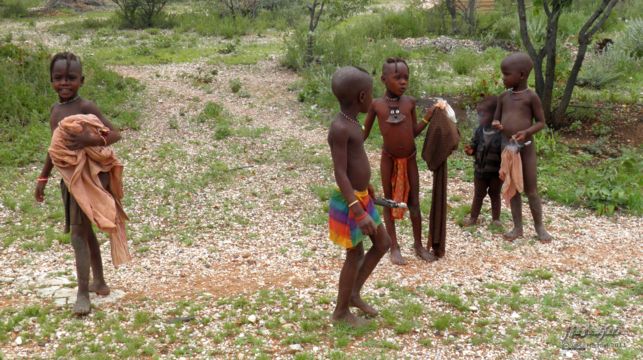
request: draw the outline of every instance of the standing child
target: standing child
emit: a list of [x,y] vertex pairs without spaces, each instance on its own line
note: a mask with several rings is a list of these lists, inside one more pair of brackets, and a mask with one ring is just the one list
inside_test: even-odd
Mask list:
[[[372,78],[364,71],[354,67],[345,67],[336,71],[332,78],[332,90],[340,104],[340,111],[331,124],[328,135],[336,182],[339,189],[334,192],[330,198],[329,221],[330,239],[346,249],[346,258],[340,274],[337,304],[332,317],[333,321],[344,321],[353,326],[363,325],[366,321],[350,313],[349,306],[356,307],[370,315],[376,315],[377,311],[362,300],[360,293],[362,286],[389,247],[389,239],[374,205],[370,189],[370,165],[363,145],[364,141],[361,127],[356,116],[367,111],[372,101]],[[374,243],[365,256],[362,240],[368,235]]]
[[[402,58],[390,58],[383,64],[381,79],[387,89],[384,96],[374,100],[365,120],[364,139],[368,138],[376,116],[383,139],[383,144],[381,160],[381,179],[385,197],[395,201],[407,203],[410,215],[413,231],[415,253],[423,260],[428,261],[432,259],[431,254],[422,246],[421,237],[422,222],[419,203],[419,175],[417,166],[416,155],[415,137],[419,135],[427,125],[435,107],[431,108],[423,120],[418,124],[415,111],[416,103],[414,98],[404,95],[408,87],[409,71],[407,63]],[[394,220],[403,218],[405,209],[401,208],[384,208],[384,221],[391,240],[391,249],[390,256],[392,264],[403,265],[408,262],[401,256]]]
[[[544,112],[538,95],[527,87],[527,81],[534,64],[526,53],[515,53],[506,57],[501,63],[501,69],[504,85],[508,90],[500,95],[492,125],[503,133],[503,142],[513,141],[520,146],[519,157],[522,163],[522,176],[524,183],[524,192],[526,193],[533,218],[536,232],[540,241],[546,243],[551,241],[551,237],[544,227],[541,201],[537,191],[537,170],[536,151],[533,136],[545,126]],[[504,235],[505,239],[512,241],[523,235],[522,216],[522,203],[520,193],[518,192],[512,196],[510,202],[514,228]],[[505,151],[511,151],[505,148],[502,155],[505,159]],[[533,124],[532,119],[537,120]]]
[[499,131],[493,128],[491,124],[496,108],[498,98],[495,96],[487,96],[478,104],[476,109],[478,115],[479,125],[474,134],[470,144],[465,147],[466,155],[475,156],[474,167],[474,196],[471,208],[470,218],[465,220],[463,226],[469,226],[477,224],[479,215],[483,201],[487,194],[489,195],[492,213],[492,224],[496,226],[501,226],[500,219],[501,202],[500,197],[502,182],[499,177],[499,172],[501,160],[501,156],[502,136]]
[[[66,52],[55,54],[50,64],[50,79],[53,88],[58,95],[59,102],[52,107],[50,117],[50,127],[53,133],[52,140],[46,160],[37,182],[35,193],[36,202],[44,201],[44,190],[53,167],[57,166],[62,176],[61,187],[66,218],[65,232],[71,231],[71,242],[74,250],[78,283],[77,299],[72,312],[78,315],[84,315],[90,312],[89,291],[94,292],[100,295],[107,295],[111,292],[104,279],[100,247],[92,228],[92,223],[111,233],[112,257],[115,266],[131,259],[127,250],[124,229],[124,222],[127,218],[121,207],[122,187],[121,178],[122,166],[114,156],[110,145],[120,140],[120,133],[104,117],[94,103],[79,97],[78,92],[84,81],[80,59],[71,53]],[[89,283],[89,273],[91,267],[94,282]]]

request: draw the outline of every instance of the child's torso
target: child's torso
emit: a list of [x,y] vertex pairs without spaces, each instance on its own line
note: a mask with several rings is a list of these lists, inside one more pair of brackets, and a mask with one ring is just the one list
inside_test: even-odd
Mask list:
[[498,173],[500,167],[502,143],[502,137],[499,132],[490,127],[485,128],[481,126],[476,131],[477,141],[478,145],[476,149],[475,160],[475,173],[479,175],[484,174],[493,175]]
[[370,181],[371,172],[368,158],[364,146],[363,134],[361,128],[357,126],[349,126],[349,139],[347,145],[347,175],[354,190],[362,191],[366,189]]
[[531,93],[527,92],[522,93],[506,93],[502,99],[502,111],[500,120],[503,126],[503,135],[509,138],[519,131],[525,130],[532,125],[533,113],[531,101]]
[[404,120],[399,123],[389,123],[387,120],[391,114],[390,113],[391,108],[396,108],[396,106],[390,106],[384,99],[378,99],[374,102],[374,106],[376,113],[381,134],[384,142],[383,147],[390,155],[400,158],[406,158],[413,154],[416,150],[415,144],[414,127],[412,115],[414,104],[409,98],[403,96],[398,103],[400,114],[404,116]]
[[66,117],[73,115],[82,114],[87,114],[84,110],[83,103],[85,100],[81,99],[75,103],[63,104],[58,104],[53,107],[50,114],[52,122],[55,125],[54,128],[57,127],[59,122]]

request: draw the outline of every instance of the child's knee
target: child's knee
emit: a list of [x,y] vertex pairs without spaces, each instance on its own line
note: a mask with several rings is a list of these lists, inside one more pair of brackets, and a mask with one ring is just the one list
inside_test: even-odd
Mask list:
[[377,250],[379,252],[383,254],[387,252],[389,250],[391,243],[391,241],[389,237],[387,232],[382,228],[382,230],[378,229],[378,233],[379,233],[377,240],[373,245]]

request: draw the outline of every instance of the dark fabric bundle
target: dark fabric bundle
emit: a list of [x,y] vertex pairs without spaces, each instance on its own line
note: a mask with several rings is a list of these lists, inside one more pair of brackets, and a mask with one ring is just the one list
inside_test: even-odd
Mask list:
[[430,246],[433,250],[435,256],[442,258],[445,254],[446,238],[447,200],[447,159],[453,151],[457,149],[460,137],[456,124],[447,117],[446,111],[437,109],[429,125],[422,151],[422,157],[426,162],[428,167],[433,173],[432,203],[431,204],[429,228],[429,242]]

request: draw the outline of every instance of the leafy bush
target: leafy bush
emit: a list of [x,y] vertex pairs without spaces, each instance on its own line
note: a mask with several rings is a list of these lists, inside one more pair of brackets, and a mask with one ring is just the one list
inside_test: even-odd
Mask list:
[[124,26],[130,28],[144,28],[151,27],[162,18],[161,14],[163,9],[169,0],[112,0],[119,8],[118,13],[122,20]]
[[28,16],[28,11],[27,7],[24,3],[24,1],[18,0],[7,0],[5,1],[0,1],[0,17],[5,18],[20,18]]
[[557,133],[547,129],[536,134],[535,138],[538,154],[543,157],[539,162],[539,184],[545,196],[555,201],[570,205],[583,206],[594,210],[600,214],[611,214],[618,210],[640,216],[643,211],[643,201],[640,190],[643,185],[643,174],[639,171],[643,166],[643,155],[640,150],[628,149],[623,149],[621,157],[599,160],[588,154],[573,155],[563,143]]
[[587,59],[584,64],[579,75],[578,84],[590,86],[599,89],[603,88],[619,79],[622,79],[631,74],[639,73],[641,66],[641,57],[643,50],[643,20],[639,19],[635,19],[628,22],[624,30],[620,32],[615,36],[613,45],[607,46],[601,54],[595,54]]
[[643,56],[643,19],[639,18],[628,21],[628,22],[624,31],[621,32],[618,37],[616,47],[624,50],[629,52],[633,56],[639,59]]
[[456,73],[460,75],[467,75],[471,73],[478,66],[479,62],[478,55],[474,51],[464,48],[457,48],[454,52],[451,62],[451,66]]
[[[44,157],[50,136],[49,113],[51,105],[56,102],[56,96],[51,88],[49,78],[49,55],[44,49],[28,50],[10,44],[0,45],[0,88],[7,89],[0,98],[0,144],[0,166],[8,166],[25,165],[34,161],[41,161]],[[86,82],[80,92],[82,96],[95,101],[104,114],[117,126],[135,128],[138,114],[132,105],[136,99],[130,95],[139,92],[140,88],[134,80],[124,78],[92,61],[84,61],[84,68]]]

